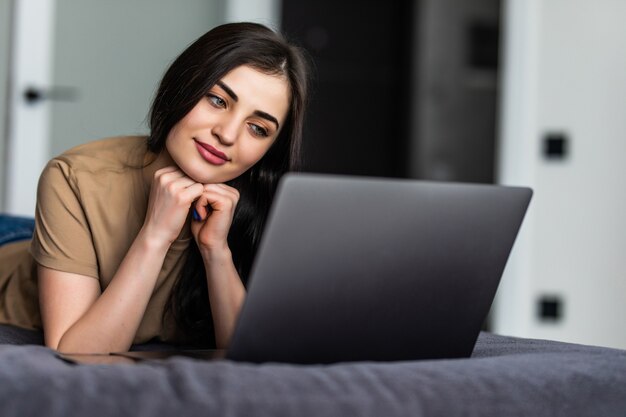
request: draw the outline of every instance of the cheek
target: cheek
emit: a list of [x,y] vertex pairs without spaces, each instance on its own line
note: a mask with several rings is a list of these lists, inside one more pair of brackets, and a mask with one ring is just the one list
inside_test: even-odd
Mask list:
[[184,141],[183,137],[190,135],[191,133],[198,124],[198,120],[202,119],[202,114],[199,110],[197,105],[171,128],[166,140],[166,146],[172,146]]
[[176,154],[176,136],[177,138],[176,131],[176,127],[174,127],[170,132],[167,137],[165,143],[165,148],[170,155],[172,156]]
[[168,147],[172,145],[172,143],[175,143],[180,131],[180,123],[178,123],[172,127],[167,136],[166,141],[166,147]]

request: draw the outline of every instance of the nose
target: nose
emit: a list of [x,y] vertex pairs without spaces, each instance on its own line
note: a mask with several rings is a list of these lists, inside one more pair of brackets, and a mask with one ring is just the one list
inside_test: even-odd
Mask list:
[[239,133],[239,124],[235,117],[224,116],[224,117],[217,120],[212,129],[212,133],[218,140],[221,144],[226,145],[230,145],[234,144]]

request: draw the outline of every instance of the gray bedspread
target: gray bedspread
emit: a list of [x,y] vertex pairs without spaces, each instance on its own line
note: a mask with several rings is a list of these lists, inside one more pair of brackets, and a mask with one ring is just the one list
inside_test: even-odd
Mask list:
[[148,417],[169,416],[371,416],[382,417],[405,416],[495,416],[561,416],[626,417],[626,351],[548,341],[506,337],[481,332],[472,358],[465,359],[384,363],[350,363],[320,366],[298,366],[282,364],[257,365],[224,361],[203,361],[182,357],[133,364],[73,365],[60,360],[52,350],[31,343],[41,343],[41,335],[0,325],[0,399],[0,416],[144,416]]

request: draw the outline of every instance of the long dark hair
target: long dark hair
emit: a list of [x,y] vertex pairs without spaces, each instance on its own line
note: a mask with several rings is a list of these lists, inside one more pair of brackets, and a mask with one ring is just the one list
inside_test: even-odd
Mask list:
[[[285,123],[277,139],[260,161],[247,171],[228,183],[240,191],[240,199],[235,212],[228,239],[234,263],[245,286],[279,179],[285,172],[298,170],[300,166],[302,132],[308,85],[308,62],[304,51],[288,42],[285,38],[263,25],[252,23],[231,23],[216,27],[205,34],[188,47],[171,65],[164,76],[154,99],[150,113],[150,135],[148,139],[148,149],[155,153],[162,151],[169,132],[206,94],[216,83],[230,71],[242,65],[246,65],[266,74],[284,77],[288,83],[290,95],[290,106]],[[187,343],[215,346],[213,321],[209,303],[204,265],[196,243],[191,241],[181,276],[177,279],[163,315],[172,314]]]

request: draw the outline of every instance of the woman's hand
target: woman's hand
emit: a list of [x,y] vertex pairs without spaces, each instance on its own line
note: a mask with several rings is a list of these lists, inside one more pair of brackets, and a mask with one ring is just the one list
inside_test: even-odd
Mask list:
[[211,252],[228,249],[227,237],[231,226],[236,206],[239,200],[239,192],[235,188],[222,184],[208,184],[204,186],[202,194],[194,204],[197,216],[194,213],[194,220],[191,229],[200,250],[203,256]]
[[216,344],[218,348],[228,348],[245,295],[245,289],[235,267],[227,240],[236,207],[240,196],[238,190],[224,184],[209,184],[204,186],[204,192],[192,206],[195,211],[191,229],[204,262],[208,289],[208,296],[214,323]]
[[170,166],[156,171],[152,182],[146,217],[144,222],[143,231],[158,242],[170,244],[178,237],[188,215],[190,206],[204,191],[204,186],[192,180],[176,167]]

